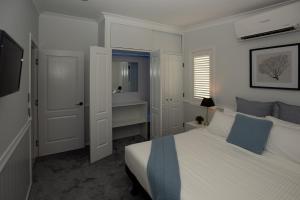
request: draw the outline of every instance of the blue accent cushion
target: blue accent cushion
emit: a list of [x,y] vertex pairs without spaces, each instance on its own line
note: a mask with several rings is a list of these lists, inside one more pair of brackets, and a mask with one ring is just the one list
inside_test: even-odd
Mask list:
[[262,154],[265,148],[268,138],[271,129],[273,125],[273,122],[266,120],[249,117],[241,114],[237,114],[233,125],[229,135],[227,139],[227,142],[238,146],[253,152],[257,154]]

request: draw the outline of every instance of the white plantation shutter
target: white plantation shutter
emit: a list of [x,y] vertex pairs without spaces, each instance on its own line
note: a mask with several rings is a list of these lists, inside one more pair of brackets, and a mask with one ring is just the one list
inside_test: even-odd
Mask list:
[[211,51],[199,51],[201,52],[197,52],[193,53],[193,78],[194,98],[197,99],[207,98],[211,97],[211,58],[212,56]]

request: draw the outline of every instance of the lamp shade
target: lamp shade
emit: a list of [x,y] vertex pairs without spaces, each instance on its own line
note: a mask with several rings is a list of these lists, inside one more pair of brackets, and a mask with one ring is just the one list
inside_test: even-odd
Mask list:
[[203,98],[203,99],[200,106],[207,107],[211,107],[215,106],[215,104],[212,98]]

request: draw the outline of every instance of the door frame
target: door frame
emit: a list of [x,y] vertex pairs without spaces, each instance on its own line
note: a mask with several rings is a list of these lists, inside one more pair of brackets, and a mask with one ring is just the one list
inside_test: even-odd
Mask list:
[[[39,149],[37,144],[38,138],[38,112],[33,112],[32,104],[34,103],[33,100],[35,94],[33,94],[32,87],[33,87],[32,82],[32,76],[33,78],[32,69],[32,64],[36,61],[32,60],[33,50],[32,52],[33,48],[36,52],[35,55],[35,59],[38,59],[39,53],[39,48],[38,43],[34,38],[32,34],[33,33],[29,33],[29,44],[28,69],[28,113],[30,120],[31,118],[30,145],[30,152],[31,158],[30,156],[31,164],[31,169],[35,163],[35,159],[38,157],[39,153],[38,154]],[[37,88],[38,86],[37,67],[35,67],[34,71],[36,75],[36,80],[35,82]]]

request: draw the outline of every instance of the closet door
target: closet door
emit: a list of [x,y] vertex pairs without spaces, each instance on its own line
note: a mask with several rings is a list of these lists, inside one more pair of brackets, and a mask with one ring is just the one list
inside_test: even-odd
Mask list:
[[150,134],[151,138],[155,138],[161,136],[162,134],[162,126],[161,128],[162,122],[162,107],[161,96],[162,92],[161,83],[161,53],[159,50],[151,53],[150,68],[150,105],[151,121]]
[[111,66],[112,61],[111,56],[111,50],[100,47],[91,47],[90,50],[90,156],[91,162],[94,162],[112,154],[112,100],[111,77],[112,77]]
[[168,120],[169,114],[169,105],[170,95],[170,91],[169,84],[170,86],[168,75],[170,72],[168,62],[168,56],[165,54],[163,54],[161,58],[161,78],[162,96],[162,135],[169,135],[171,134],[169,128],[169,118]]
[[184,127],[183,126],[183,64],[183,60],[181,55],[177,55],[173,54],[175,55],[167,55],[166,58],[167,72],[166,77],[168,85],[167,87],[168,91],[167,90],[168,98],[168,107],[167,105],[168,111],[168,115],[167,119],[168,127],[168,134],[176,134],[182,132],[183,132]]

